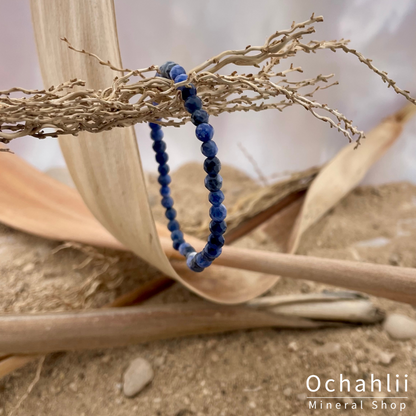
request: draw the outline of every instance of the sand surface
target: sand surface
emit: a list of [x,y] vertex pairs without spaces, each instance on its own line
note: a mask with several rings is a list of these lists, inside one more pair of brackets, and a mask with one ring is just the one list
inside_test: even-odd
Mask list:
[[[334,329],[303,331],[266,329],[162,341],[109,350],[49,354],[44,361],[40,378],[29,395],[12,414],[23,416],[85,416],[89,415],[106,416],[138,415],[149,416],[228,416],[257,415],[261,416],[399,414],[398,410],[392,411],[371,410],[371,400],[364,401],[364,410],[308,410],[306,379],[313,373],[323,380],[339,377],[340,372],[353,381],[361,378],[368,380],[372,373],[385,381],[386,374],[409,374],[409,399],[405,400],[407,409],[400,414],[411,415],[415,413],[416,374],[413,370],[416,357],[416,341],[392,341],[379,325]],[[142,261],[129,254],[86,247],[69,247],[19,232],[0,225],[0,309],[1,313],[81,309],[101,306],[138,285],[157,276],[157,271]],[[357,189],[305,234],[298,253],[306,255],[416,267],[416,187],[405,182]],[[194,187],[195,182],[202,183],[204,175],[199,165],[190,164],[173,173],[173,191],[181,222],[186,226],[194,226],[206,220],[208,206],[204,187]],[[14,409],[34,378],[38,363],[34,362],[0,381],[0,415],[7,415]],[[154,381],[133,399],[125,398],[122,391],[122,375],[129,364],[135,357],[143,357],[152,364],[155,374]],[[245,192],[256,189],[258,185],[239,171],[225,167],[224,172],[226,198],[229,206]],[[279,248],[273,243],[272,221],[238,242],[238,246],[274,250]],[[270,293],[277,294],[318,292],[329,287],[308,282],[282,278]],[[196,301],[197,297],[177,284],[150,301],[159,303]],[[374,298],[374,303],[387,312],[400,312],[413,318],[416,314],[410,306]],[[156,218],[162,221],[162,211],[159,206],[155,178],[149,175],[150,199]],[[380,354],[394,354],[389,364],[380,363]],[[343,399],[343,406],[351,407],[352,399]],[[389,405],[400,400],[386,399]]]

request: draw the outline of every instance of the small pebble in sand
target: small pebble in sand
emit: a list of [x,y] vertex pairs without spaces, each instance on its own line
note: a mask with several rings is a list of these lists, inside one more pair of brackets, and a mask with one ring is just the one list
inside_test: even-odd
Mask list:
[[302,393],[297,395],[297,398],[299,401],[303,401],[307,400],[307,396],[308,397],[306,393]]
[[288,344],[288,350],[292,352],[297,352],[299,349],[298,344],[294,341],[293,341]]
[[339,352],[342,346],[338,343],[333,342],[329,342],[315,349],[314,353],[313,354],[314,356],[323,355],[328,355],[335,354]]
[[292,390],[291,388],[287,388],[283,390],[283,394],[286,396],[290,396],[292,394]]
[[78,390],[77,384],[74,382],[73,382],[69,384],[69,389],[72,391],[76,393]]
[[154,376],[153,370],[149,362],[142,358],[137,358],[132,361],[124,374],[123,392],[126,397],[132,397],[139,393],[145,386],[151,382]]
[[385,330],[391,338],[399,340],[404,340],[416,338],[416,321],[406,316],[398,314],[389,314],[383,324],[384,331]]
[[378,355],[378,362],[386,366],[390,364],[395,357],[395,354],[381,351]]

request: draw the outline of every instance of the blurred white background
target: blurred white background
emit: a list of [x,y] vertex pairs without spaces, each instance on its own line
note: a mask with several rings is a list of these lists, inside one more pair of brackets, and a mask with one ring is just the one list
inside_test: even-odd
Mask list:
[[[416,97],[416,24],[416,2],[412,0],[351,0],[347,2],[335,2],[331,0],[298,1],[288,0],[211,0],[206,2],[155,0],[116,0],[117,21],[121,51],[124,65],[131,68],[140,68],[172,60],[189,69],[226,49],[241,49],[248,45],[262,45],[267,37],[276,30],[289,28],[293,20],[298,22],[307,20],[312,13],[324,16],[325,21],[317,25],[317,32],[310,38],[320,40],[342,38],[352,39],[351,46],[373,60],[376,66],[388,72],[401,88],[408,89]],[[266,177],[272,177],[288,171],[296,171],[325,162],[347,143],[344,136],[314,118],[300,107],[291,107],[282,113],[271,110],[260,113],[224,114],[210,120],[216,131],[215,141],[219,144],[221,161],[246,171],[252,177],[257,178],[255,170],[241,149],[241,145],[252,155]],[[336,108],[352,119],[360,129],[367,130],[374,126],[383,118],[405,105],[406,101],[385,86],[381,80],[354,57],[338,52],[322,51],[315,55],[304,54],[294,61],[305,69],[305,76],[334,73],[340,85],[318,93],[315,98]],[[2,0],[0,4],[2,39],[0,43],[0,89],[14,87],[43,88],[36,53],[28,1],[13,2]],[[365,179],[366,184],[406,180],[416,183],[416,118],[407,124],[403,134],[386,156],[375,165]],[[15,140],[9,147],[41,170],[65,165],[56,139],[49,139],[41,141],[29,137]],[[165,131],[170,157],[170,165],[174,169],[189,161],[203,161],[190,123],[179,129],[171,128]],[[145,171],[156,170],[148,126],[138,125],[136,130]]]

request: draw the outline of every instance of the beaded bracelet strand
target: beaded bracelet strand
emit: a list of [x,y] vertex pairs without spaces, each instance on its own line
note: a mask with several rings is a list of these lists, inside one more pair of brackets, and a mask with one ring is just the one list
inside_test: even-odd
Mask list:
[[[160,125],[156,123],[148,123],[151,130],[150,135],[154,142],[153,147],[156,154],[155,158],[158,163],[159,176],[158,181],[161,186],[160,190],[162,207],[166,208],[165,215],[169,221],[168,226],[173,243],[173,248],[186,257],[187,266],[194,272],[201,272],[206,268],[210,266],[213,261],[220,256],[225,241],[223,236],[227,227],[225,221],[227,211],[223,203],[224,195],[221,189],[223,180],[220,174],[221,164],[216,155],[218,151],[217,145],[212,139],[214,132],[213,127],[208,123],[209,117],[208,113],[202,109],[202,101],[197,95],[196,89],[191,83],[190,86],[177,87],[181,92],[185,108],[191,115],[191,121],[196,127],[195,136],[202,142],[201,151],[206,158],[204,162],[204,169],[207,174],[204,183],[209,192],[209,200],[212,205],[209,211],[210,216],[212,220],[209,227],[211,233],[203,250],[197,253],[191,245],[185,241],[179,223],[176,219],[176,211],[173,207],[174,203],[169,186],[171,179],[169,174],[168,157],[166,150],[166,144],[163,140],[164,135]],[[168,62],[160,67],[160,76],[173,80],[175,84],[187,80],[185,69],[173,62]]]

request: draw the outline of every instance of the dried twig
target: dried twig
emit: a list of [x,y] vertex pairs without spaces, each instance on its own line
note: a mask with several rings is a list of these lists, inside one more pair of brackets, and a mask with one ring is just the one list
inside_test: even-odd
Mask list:
[[[291,29],[279,31],[270,36],[262,46],[249,46],[242,50],[225,51],[191,70],[187,80],[178,85],[194,84],[209,113],[215,115],[225,112],[274,109],[281,111],[291,105],[300,105],[310,112],[313,116],[342,132],[351,142],[356,135],[358,144],[365,134],[355,127],[350,120],[337,110],[313,100],[313,96],[318,90],[330,87],[338,83],[327,84],[332,75],[320,74],[313,78],[299,81],[289,80],[288,76],[294,72],[302,72],[302,68],[291,65],[286,69],[275,68],[285,59],[293,57],[302,52],[315,53],[321,50],[343,51],[354,55],[398,93],[414,104],[415,100],[408,91],[400,89],[387,73],[376,68],[371,61],[355,50],[348,47],[348,40],[302,42],[303,37],[314,32],[313,24],[323,21],[322,17],[313,15],[307,21],[292,25]],[[15,138],[30,135],[38,138],[53,137],[66,134],[77,135],[81,130],[95,133],[144,122],[160,120],[161,125],[178,126],[187,122],[189,118],[172,81],[151,75],[148,79],[143,75],[158,70],[157,65],[135,70],[119,68],[91,52],[75,48],[67,39],[63,38],[70,49],[89,56],[110,69],[123,74],[115,78],[112,85],[102,90],[86,89],[83,81],[74,79],[45,90],[30,90],[22,88],[13,88],[0,92],[0,141],[6,143]],[[257,73],[233,73],[229,75],[221,75],[216,72],[229,65],[246,66],[259,69]],[[129,82],[133,77],[141,77],[137,82]],[[13,93],[18,93],[19,97],[14,97]]]

